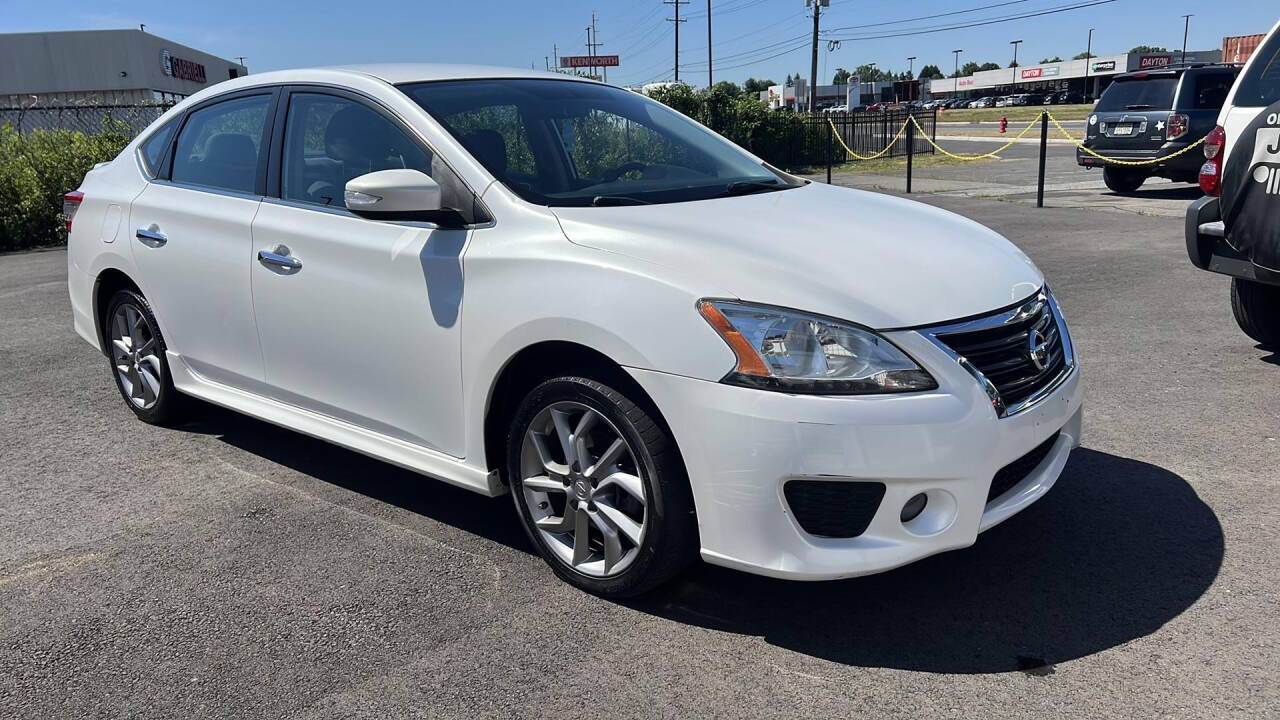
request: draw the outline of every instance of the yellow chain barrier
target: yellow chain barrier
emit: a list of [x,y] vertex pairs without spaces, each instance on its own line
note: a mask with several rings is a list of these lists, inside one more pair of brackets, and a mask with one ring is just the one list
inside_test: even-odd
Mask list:
[[969,155],[952,153],[938,145],[920,125],[913,115],[911,121],[926,141],[936,150],[946,156],[955,159],[967,161],[982,159],[996,158],[998,154],[1010,148],[1033,128],[1038,119],[1034,120],[1025,128],[1003,146],[987,153]]
[[[979,154],[961,154],[953,153],[938,145],[921,126],[913,114],[904,123],[884,149],[872,155],[861,155],[848,146],[832,119],[828,117],[828,122],[836,138],[847,153],[857,160],[863,161],[876,159],[888,153],[905,132],[909,124],[914,124],[921,137],[936,150],[947,157],[964,161],[995,158],[1025,136],[1040,121],[1040,117],[1033,119],[1024,129],[1002,146],[992,151]],[[1154,165],[1175,158],[1196,148],[1206,141],[1204,137],[1189,145],[1169,155],[1147,160],[1129,160],[1107,157],[1096,152],[1085,146],[1065,129],[1059,121],[1048,111],[1043,111],[1043,115],[1049,119],[1063,136],[1083,152],[1111,164],[1126,166],[1139,166]]]
[[858,160],[871,160],[876,159],[886,154],[903,135],[908,124],[905,120],[902,126],[897,133],[884,149],[872,155],[866,156],[861,155],[851,149],[845,142],[839,131],[836,127],[832,119],[828,117],[828,122],[836,138],[844,148],[847,153]]
[[1179,156],[1193,150],[1204,142],[1207,136],[1202,138],[1178,151],[1165,156],[1148,160],[1137,161],[1106,157],[1086,147],[1072,136],[1051,113],[1044,113],[1060,132],[1078,148],[1087,154],[1109,163],[1124,166],[1143,166],[1157,164]]

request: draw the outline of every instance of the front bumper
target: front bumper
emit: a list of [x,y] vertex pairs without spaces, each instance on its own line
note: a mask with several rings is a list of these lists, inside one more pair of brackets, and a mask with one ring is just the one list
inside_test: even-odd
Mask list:
[[[1082,391],[1078,362],[1058,387],[1029,410],[999,419],[987,394],[963,368],[919,332],[899,331],[885,334],[933,374],[940,388],[924,393],[854,397],[801,396],[744,388],[634,368],[629,372],[662,410],[681,450],[695,497],[703,559],[709,562],[769,576],[808,580],[836,579],[884,571],[944,551],[973,545],[978,534],[1024,509],[1045,494],[1061,473],[1071,449],[1081,443]],[[886,492],[866,531],[854,538],[827,538],[806,534],[789,511],[782,485],[794,479],[883,482]],[[1046,457],[1010,491],[987,504],[988,489],[996,472],[1060,432]],[[928,524],[901,522],[902,505],[920,492],[931,498],[924,512],[939,512]]]

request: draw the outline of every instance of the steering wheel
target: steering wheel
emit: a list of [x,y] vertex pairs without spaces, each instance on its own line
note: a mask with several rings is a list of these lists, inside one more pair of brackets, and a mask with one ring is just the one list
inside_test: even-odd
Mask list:
[[604,173],[602,180],[605,182],[613,182],[617,180],[624,174],[632,171],[643,172],[647,166],[643,163],[636,161],[629,161]]

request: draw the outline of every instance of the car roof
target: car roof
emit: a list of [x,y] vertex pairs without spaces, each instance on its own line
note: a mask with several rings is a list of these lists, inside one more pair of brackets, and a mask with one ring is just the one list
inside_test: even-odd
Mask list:
[[572,80],[588,82],[595,82],[587,78],[553,72],[496,66],[460,64],[410,63],[397,63],[393,64],[368,64],[337,66],[325,69],[354,72],[372,76],[392,84],[443,80],[509,78],[534,78]]

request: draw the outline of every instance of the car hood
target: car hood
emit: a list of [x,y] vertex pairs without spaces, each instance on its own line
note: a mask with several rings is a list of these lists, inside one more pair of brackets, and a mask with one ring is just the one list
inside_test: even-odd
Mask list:
[[836,317],[879,329],[918,326],[985,313],[1014,303],[1034,293],[1043,283],[1043,277],[1028,257],[999,234],[971,220],[931,206],[886,195],[814,183],[796,189],[685,203],[644,206],[552,208],[570,242],[647,261],[706,283],[692,293],[711,297],[725,293],[745,301],[782,306]]

